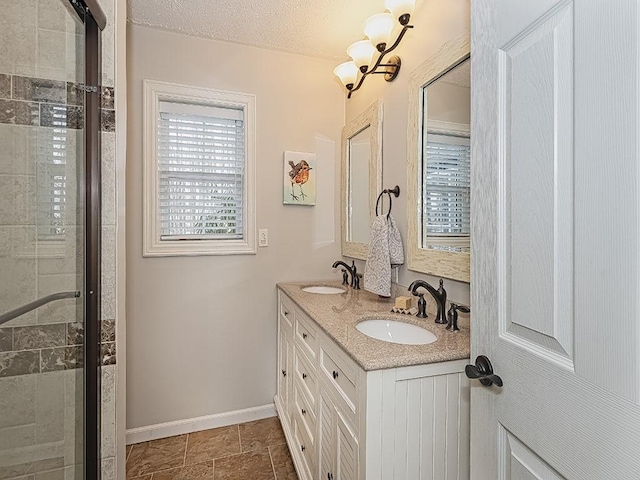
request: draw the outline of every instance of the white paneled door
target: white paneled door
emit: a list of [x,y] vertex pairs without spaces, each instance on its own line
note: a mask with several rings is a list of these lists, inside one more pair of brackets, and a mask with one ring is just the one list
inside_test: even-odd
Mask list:
[[638,0],[474,0],[472,5],[472,254],[473,356],[486,355],[505,384],[502,388],[472,383],[471,406],[471,478],[477,480],[536,479],[617,480],[640,479],[640,8]]

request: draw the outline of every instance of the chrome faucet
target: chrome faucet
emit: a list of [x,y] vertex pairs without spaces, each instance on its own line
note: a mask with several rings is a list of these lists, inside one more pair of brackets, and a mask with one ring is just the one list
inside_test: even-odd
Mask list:
[[[357,272],[357,267],[356,269],[355,261],[353,261],[351,266],[347,265],[344,261],[335,261],[332,267],[335,268],[342,265],[351,276],[351,281],[350,286],[355,289],[360,289],[360,276]],[[343,285],[345,278],[343,275]]]
[[[446,324],[447,320],[445,314],[445,308],[447,297],[447,293],[443,286],[443,279],[440,279],[439,286],[437,290],[427,282],[423,280],[417,280],[411,283],[408,289],[412,295],[422,297],[423,294],[418,293],[416,290],[421,287],[425,288],[432,296],[436,302],[437,308],[437,313],[435,323],[440,324]],[[424,316],[421,317],[426,318],[426,313],[423,311]]]

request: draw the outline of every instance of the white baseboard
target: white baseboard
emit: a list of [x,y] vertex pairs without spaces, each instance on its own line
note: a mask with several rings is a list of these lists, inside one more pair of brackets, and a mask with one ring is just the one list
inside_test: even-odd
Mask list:
[[126,444],[129,445],[162,438],[205,430],[225,426],[272,417],[276,416],[275,404],[267,404],[267,405],[217,414],[152,425],[130,429],[126,430]]

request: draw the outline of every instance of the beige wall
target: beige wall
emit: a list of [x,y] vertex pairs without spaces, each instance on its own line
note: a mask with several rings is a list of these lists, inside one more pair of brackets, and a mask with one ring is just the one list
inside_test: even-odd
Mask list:
[[[332,74],[335,62],[202,39],[131,25],[128,30],[128,94],[127,239],[127,429],[271,404],[276,388],[276,282],[339,278],[330,265],[340,257],[338,196],[341,129],[344,123],[345,99]],[[257,228],[269,228],[269,246],[250,256],[219,256],[142,258],[142,79],[149,79],[256,94],[257,98]],[[314,152],[318,155],[317,203],[316,207],[282,206],[283,151],[288,150]]]
[[[347,121],[351,120],[377,99],[382,99],[384,111],[383,118],[383,188],[391,188],[397,184],[401,187],[401,196],[393,201],[393,214],[406,246],[407,217],[406,194],[407,130],[408,118],[408,86],[411,72],[437,51],[450,39],[470,32],[469,0],[417,0],[416,9],[411,22],[416,27],[407,33],[401,44],[393,53],[400,56],[402,61],[401,71],[395,81],[391,83],[385,82],[381,75],[375,75],[367,78],[362,88],[347,101],[346,112]],[[469,285],[447,279],[445,286],[451,299],[469,304]],[[407,285],[417,278],[422,278],[436,285],[437,278],[409,271],[404,265],[399,272],[399,284]]]

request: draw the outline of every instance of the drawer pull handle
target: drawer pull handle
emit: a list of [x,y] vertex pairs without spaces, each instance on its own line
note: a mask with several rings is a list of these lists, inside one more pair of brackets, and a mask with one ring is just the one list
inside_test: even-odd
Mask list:
[[286,377],[287,374],[286,370],[282,370],[281,372],[282,372],[283,377]]
[[305,409],[301,409],[301,411],[302,415],[306,415],[306,410]]
[[336,380],[338,378],[339,374],[337,371],[333,371],[332,374],[334,380]]
[[306,449],[307,448],[303,445],[301,445],[301,450],[303,453]]
[[302,378],[305,379],[307,378],[307,374],[306,373],[302,373]]
[[329,472],[328,471],[327,478],[329,480],[333,480],[333,475]]
[[307,333],[303,333],[302,335],[303,339],[306,339],[308,337]]

